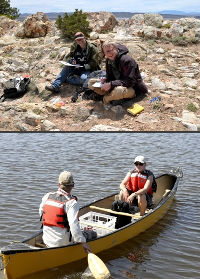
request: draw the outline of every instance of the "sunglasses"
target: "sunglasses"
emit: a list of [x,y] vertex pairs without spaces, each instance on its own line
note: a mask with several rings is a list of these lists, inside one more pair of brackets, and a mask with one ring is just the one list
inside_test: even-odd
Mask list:
[[140,162],[138,162],[133,163],[137,166],[143,166],[145,164]]

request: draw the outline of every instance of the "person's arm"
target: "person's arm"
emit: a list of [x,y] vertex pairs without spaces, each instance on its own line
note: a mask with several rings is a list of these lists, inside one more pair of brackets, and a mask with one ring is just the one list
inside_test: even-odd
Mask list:
[[70,48],[70,52],[65,56],[65,61],[67,61],[68,63],[72,60],[70,59],[74,59],[74,55],[75,53],[76,47],[75,43],[73,43]]
[[89,246],[86,242],[86,240],[81,231],[80,226],[78,220],[79,207],[76,201],[74,201],[70,203],[70,205],[67,210],[67,215],[70,228],[71,233],[75,242],[80,243],[82,243],[83,247],[83,248],[85,251],[86,252],[91,252],[91,248]]
[[130,58],[123,61],[124,58],[122,58],[121,65],[120,64],[121,71],[121,75],[120,80],[113,80],[111,84],[111,89],[113,89],[118,86],[121,86],[129,88],[135,86],[137,82],[137,74],[138,68],[137,64],[134,60]]
[[153,182],[153,175],[150,175],[147,180],[144,186],[144,188],[140,189],[137,191],[131,194],[128,198],[128,202],[132,203],[133,200],[135,196],[146,194],[151,187]]
[[131,174],[131,172],[128,172],[123,180],[120,185],[120,189],[123,193],[124,199],[127,200],[129,196],[128,190],[127,190],[126,186],[129,181]]
[[93,71],[99,67],[99,56],[97,47],[96,47],[93,45],[89,44],[88,47],[90,48],[89,51],[90,54],[88,58],[87,57],[87,62],[88,63],[84,64],[85,70]]

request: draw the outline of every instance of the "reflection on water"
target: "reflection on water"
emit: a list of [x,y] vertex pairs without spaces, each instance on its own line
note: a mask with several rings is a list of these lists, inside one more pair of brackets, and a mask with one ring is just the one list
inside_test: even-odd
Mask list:
[[[199,278],[198,272],[200,243],[199,196],[199,181],[198,177],[200,153],[199,134],[174,133],[73,133],[37,134],[33,133],[25,134],[16,133],[8,134],[2,133],[0,139],[1,154],[0,156],[1,172],[0,187],[1,191],[0,200],[0,243],[1,247],[14,240],[21,240],[39,229],[40,225],[38,213],[38,207],[42,197],[47,192],[57,188],[57,179],[60,172],[65,169],[73,173],[75,181],[74,194],[78,194],[80,206],[90,201],[114,192],[119,189],[119,184],[128,170],[132,168],[133,158],[142,153],[147,159],[149,169],[153,170],[156,175],[173,167],[181,166],[184,176],[178,187],[176,198],[166,216],[151,228],[135,238],[110,250],[98,254],[106,263],[112,274],[113,278],[174,278],[178,279],[187,278]],[[70,278],[81,278],[88,262],[84,260],[78,263],[61,267],[28,277],[33,279]]]

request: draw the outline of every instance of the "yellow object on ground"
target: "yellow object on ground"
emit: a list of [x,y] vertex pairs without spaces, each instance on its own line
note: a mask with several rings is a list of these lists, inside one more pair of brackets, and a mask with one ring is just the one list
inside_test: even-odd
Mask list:
[[130,114],[135,115],[139,113],[144,110],[144,106],[143,108],[142,106],[138,104],[134,104],[134,106],[130,108],[127,109],[127,110]]

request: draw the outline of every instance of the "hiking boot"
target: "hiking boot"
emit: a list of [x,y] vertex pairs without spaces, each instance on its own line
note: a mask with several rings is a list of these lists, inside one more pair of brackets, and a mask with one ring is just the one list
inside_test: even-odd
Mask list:
[[45,89],[48,91],[50,91],[55,93],[60,92],[60,91],[59,87],[58,89],[54,87],[51,85],[49,86],[45,86]]
[[72,102],[76,102],[77,101],[79,96],[79,92],[75,91],[71,99]]

